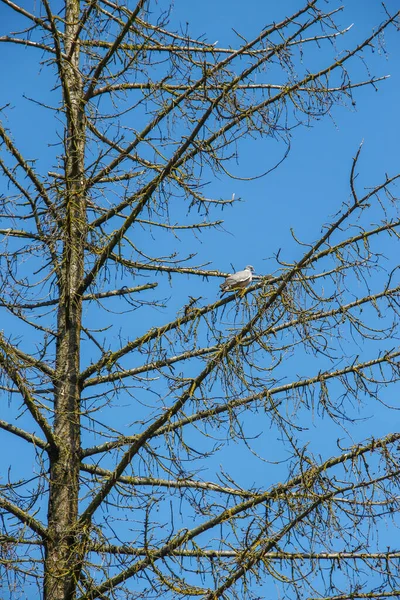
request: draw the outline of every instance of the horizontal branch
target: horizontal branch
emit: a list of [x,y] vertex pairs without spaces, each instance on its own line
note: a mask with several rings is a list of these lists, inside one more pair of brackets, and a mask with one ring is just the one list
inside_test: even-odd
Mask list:
[[21,44],[21,45],[35,48],[47,51],[54,54],[55,52],[54,48],[39,42],[35,42],[31,40],[7,36],[0,36],[0,42],[9,43]]
[[8,236],[12,237],[32,239],[34,240],[43,242],[43,237],[39,235],[32,232],[28,232],[23,230],[18,230],[10,228],[5,228],[7,229],[0,229],[0,234],[5,236],[8,237]]
[[[192,45],[162,44],[147,38],[153,42],[153,46],[148,45],[145,50],[150,53],[165,53],[178,55],[182,54],[186,57],[197,53],[215,56],[222,54],[227,54],[231,55],[235,50],[234,48],[227,48],[219,47],[214,43],[209,43],[205,42],[201,46],[197,40],[193,40]],[[353,26],[352,24],[345,29],[328,34],[318,35],[291,41],[286,45],[289,47],[311,43],[319,42],[323,40],[332,40],[347,33]],[[111,48],[111,43],[104,40],[82,40],[82,46],[92,48]],[[252,57],[275,50],[273,46],[267,46],[263,48],[254,48],[243,53],[243,56],[250,56]],[[133,43],[121,43],[119,49],[132,52],[140,50],[144,46]],[[158,27],[154,29],[159,33],[171,36],[171,33]],[[175,39],[179,39],[187,44],[187,38],[183,38],[174,35]],[[340,6],[338,10],[343,10]],[[292,18],[297,18],[296,14]]]
[[[187,90],[178,97],[171,100],[166,107],[159,111],[155,116],[126,148],[94,177],[90,181],[88,185],[92,186],[116,168],[159,124],[164,119],[194,92],[206,85],[208,80],[213,78],[218,72],[222,71],[234,60],[241,57],[245,51],[250,50],[264,39],[268,38],[272,31],[278,31],[284,28],[310,9],[317,2],[313,1],[293,15],[265,30],[254,39],[237,50],[233,51],[230,55],[212,67],[205,73]],[[199,119],[191,133],[186,136],[184,141],[174,153],[159,175],[135,196],[140,199],[137,204],[145,204],[157,185],[170,173],[172,169],[177,167],[177,158],[181,160],[184,153],[210,116],[224,97],[246,77],[260,65],[273,57],[279,48],[275,48],[242,72],[227,83],[223,91],[208,107]],[[110,209],[109,213],[97,219],[95,227],[100,225],[131,203],[133,199],[129,198],[116,207]],[[283,43],[278,47],[282,48],[305,28],[310,27],[310,22],[306,25],[302,26]],[[138,212],[137,207],[135,211],[135,219]],[[235,124],[238,119],[234,119]],[[195,149],[196,154],[199,149]]]
[[[108,93],[113,93],[117,91],[142,90],[163,91],[169,93],[183,92],[189,90],[191,86],[180,84],[169,84],[163,81],[159,82],[141,82],[123,83],[105,86],[96,90],[92,96]],[[264,83],[249,83],[247,84],[240,84],[235,87],[236,90],[283,90],[287,89],[287,85],[272,84]],[[322,86],[309,87],[299,86],[296,91],[313,94],[318,93],[328,94],[332,93],[343,92],[343,86],[336,87]],[[390,74],[385,76],[373,77],[367,80],[360,82],[346,84],[346,89],[353,89],[377,83],[390,78]],[[211,82],[207,87],[208,90],[218,91],[226,89],[226,83],[217,84]]]
[[[241,497],[255,497],[256,493],[249,491],[236,488],[225,487],[211,482],[192,481],[188,479],[176,480],[166,480],[158,478],[131,476],[121,476],[118,481],[125,484],[131,485],[136,487],[141,486],[148,486],[155,487],[181,489],[185,488],[206,490]],[[96,465],[82,463],[80,467],[81,471],[108,478],[112,473],[110,470],[102,468]],[[129,436],[125,438],[125,443],[134,441],[134,436]],[[91,454],[83,452],[81,456],[86,457]],[[116,447],[111,445],[111,448]]]
[[[119,289],[106,292],[102,292],[84,295],[82,298],[83,301],[89,301],[108,298],[111,297],[116,297],[140,292],[149,289],[153,289],[157,287],[158,283],[150,283],[130,288],[125,286]],[[57,305],[59,301],[59,297],[55,299],[44,301],[39,301],[35,303],[24,303],[26,304],[13,303],[13,308],[24,309],[35,309],[44,307]],[[0,301],[0,306],[7,306],[7,304]]]
[[29,527],[32,531],[40,536],[43,540],[47,540],[47,532],[44,526],[38,521],[26,512],[5,498],[0,495],[0,507],[9,513],[15,516],[20,522]]
[[[279,561],[299,562],[308,561],[332,561],[339,565],[341,561],[353,561],[400,560],[400,551],[388,551],[382,552],[357,552],[346,551],[313,553],[301,552],[287,552],[283,551],[273,552],[266,552],[263,557],[268,560]],[[243,549],[237,550],[218,550],[206,549],[188,550],[179,549],[171,551],[171,556],[175,556],[193,558],[230,558],[237,559],[243,555]],[[131,546],[125,545],[120,546],[108,544],[93,544],[88,547],[93,552],[116,555],[139,556],[147,556],[149,551],[148,548],[136,548]]]
[[392,590],[384,592],[380,591],[363,592],[351,591],[343,594],[319,597],[309,597],[308,600],[346,600],[369,599],[374,599],[380,600],[383,598],[391,598],[389,597],[400,598],[400,588],[398,589]]
[[[386,363],[390,364],[395,359],[400,357],[400,350],[393,353],[385,354],[375,359],[361,363],[354,363],[345,368],[334,371],[329,371],[321,372],[316,376],[281,385],[270,389],[266,388],[261,392],[242,398],[238,398],[199,412],[175,422],[169,423],[161,428],[156,432],[154,437],[178,430],[184,426],[207,418],[231,411],[236,408],[246,406],[255,401],[273,397],[282,393],[310,386],[343,376],[352,373],[360,374],[362,370]],[[278,404],[273,404],[273,409]]]
[[43,541],[40,539],[31,539],[0,534],[0,546],[4,544],[8,544],[31,545],[43,545]]
[[[185,44],[189,49],[193,44],[193,48],[203,49],[211,52],[213,48],[217,51],[216,43],[211,43],[191,38],[188,34],[182,35],[175,32],[163,28],[159,24],[155,25],[138,17],[137,21],[143,29],[150,30],[151,34],[144,36],[147,41],[153,41],[156,33],[164,38],[170,39],[174,40],[170,47],[176,50],[182,47],[178,44]],[[303,42],[314,41],[315,37],[318,39],[333,38],[345,33],[353,26],[351,25],[345,29],[329,34],[324,34],[320,36],[314,36],[311,38],[303,38],[293,43],[302,44]],[[104,4],[127,15],[131,12],[126,6],[117,4],[109,0],[102,0]],[[281,22],[265,26],[268,31],[269,36],[283,28]],[[294,22],[305,11],[302,9],[288,17],[288,23]],[[342,11],[344,7],[340,6],[323,16],[326,18],[332,17],[335,13]],[[231,48],[221,49],[225,53],[231,53],[235,50]],[[122,22],[120,18],[113,17],[120,25]],[[258,52],[257,48],[253,48],[250,54]],[[158,47],[164,47],[159,42]],[[310,7],[315,3],[309,3]]]
[[35,435],[28,432],[5,421],[0,419],[0,428],[11,433],[20,437],[33,444],[33,445],[43,449],[48,449],[48,444],[40,438]]
[[114,372],[107,375],[99,376],[87,379],[83,384],[83,388],[85,388],[103,383],[109,383],[121,380],[125,378],[134,376],[154,370],[159,370],[165,367],[170,366],[178,362],[185,361],[194,358],[207,355],[218,350],[219,346],[212,346],[184,352],[180,354],[163,359],[157,360],[151,362],[132,369],[123,370]]
[[[394,433],[377,440],[373,440],[367,444],[354,446],[351,450],[335,457],[330,458],[319,465],[314,465],[286,482],[277,484],[270,490],[258,496],[221,511],[220,514],[196,526],[192,529],[179,532],[164,545],[155,549],[149,549],[145,557],[141,560],[121,571],[98,586],[93,593],[84,594],[78,600],[92,600],[135,575],[157,560],[164,558],[180,547],[226,521],[231,521],[235,517],[269,500],[284,498],[288,490],[302,484],[306,481],[314,481],[322,474],[339,465],[360,457],[379,448],[384,448],[400,440],[400,433]],[[246,570],[246,561],[253,564],[267,552],[300,521],[311,512],[323,501],[346,489],[350,490],[360,485],[367,485],[367,481],[333,490],[320,496],[299,514],[289,521],[287,525],[275,535],[268,539],[266,545],[256,552],[245,552],[243,559],[249,555],[252,559],[240,561],[241,567],[226,579],[227,584],[231,578],[237,579],[238,572]],[[215,592],[215,598],[220,597],[222,589]],[[391,478],[394,473],[389,473],[386,477]],[[209,600],[213,597],[211,593]]]
[[[201,267],[196,267],[174,266],[149,263],[143,263],[126,259],[111,252],[109,259],[122,266],[127,268],[160,273],[177,274],[185,275],[186,274],[200,276],[206,279],[209,277],[215,277],[224,278],[230,274],[213,268],[208,270]],[[137,222],[139,222],[138,218]]]
[[[302,314],[298,317],[273,327],[268,327],[265,331],[250,336],[242,341],[242,345],[247,346],[255,341],[264,335],[274,335],[283,330],[328,318],[333,316],[345,314],[355,308],[367,303],[373,303],[380,299],[393,296],[400,292],[400,286],[395,288],[390,288],[379,293],[366,296],[344,305],[340,305],[333,309],[307,314]],[[219,345],[214,345],[206,347],[187,351],[180,354],[153,361],[131,369],[121,370],[103,375],[87,379],[84,383],[84,388],[105,383],[109,383],[131,377],[154,370],[159,370],[163,368],[189,359],[207,355],[218,351]],[[199,309],[192,309],[196,312]],[[107,366],[109,369],[109,362]]]

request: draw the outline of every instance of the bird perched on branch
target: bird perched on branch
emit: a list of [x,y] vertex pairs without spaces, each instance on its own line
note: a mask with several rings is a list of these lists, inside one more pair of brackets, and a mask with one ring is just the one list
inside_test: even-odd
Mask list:
[[248,286],[251,282],[253,277],[253,273],[255,270],[253,266],[249,265],[245,267],[245,269],[237,272],[228,276],[222,284],[220,284],[221,292],[221,297],[224,293],[232,291],[242,290]]

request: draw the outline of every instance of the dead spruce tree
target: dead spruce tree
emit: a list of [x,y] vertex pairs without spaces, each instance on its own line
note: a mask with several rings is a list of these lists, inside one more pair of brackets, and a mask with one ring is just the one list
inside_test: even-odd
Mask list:
[[[1,107],[1,329],[0,338],[2,474],[0,494],[2,597],[53,600],[131,598],[379,598],[400,595],[398,534],[387,535],[398,524],[400,434],[389,421],[384,436],[370,423],[358,430],[356,420],[397,402],[399,374],[397,253],[399,224],[394,183],[400,174],[388,174],[366,189],[358,151],[352,163],[349,194],[325,215],[338,211],[292,263],[278,253],[268,264],[273,278],[259,277],[243,293],[215,294],[222,279],[221,264],[200,264],[191,253],[178,253],[198,236],[218,236],[222,208],[235,203],[233,197],[212,197],[212,177],[228,177],[243,138],[289,138],[292,125],[324,117],[338,103],[348,102],[367,85],[381,85],[366,72],[365,80],[349,77],[353,62],[380,44],[386,28],[396,28],[398,16],[382,10],[384,21],[350,49],[342,50],[348,32],[337,25],[342,8],[315,0],[299,4],[296,12],[261,28],[252,40],[237,36],[238,47],[222,47],[173,25],[171,7],[163,2],[106,0],[25,3],[2,0],[1,49],[9,55],[21,51],[37,75],[35,89],[25,91],[40,118],[41,134],[28,149],[11,125],[17,106]],[[313,442],[313,429],[324,427],[324,447]],[[312,69],[315,53],[326,62]]]

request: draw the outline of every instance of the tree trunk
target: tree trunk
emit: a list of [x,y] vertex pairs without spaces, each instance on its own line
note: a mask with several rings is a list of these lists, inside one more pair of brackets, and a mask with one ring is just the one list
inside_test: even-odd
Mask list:
[[48,510],[48,530],[49,538],[46,546],[44,596],[45,600],[72,600],[75,596],[76,585],[81,563],[81,532],[77,530],[78,510],[80,450],[80,397],[79,378],[82,299],[77,292],[83,277],[86,223],[84,180],[85,125],[82,82],[79,70],[79,43],[75,42],[75,34],[79,21],[80,3],[76,0],[69,0],[66,4],[66,19],[64,45],[64,53],[71,57],[69,63],[58,56],[58,66],[63,84],[64,103],[66,108],[67,132],[68,137],[65,141],[65,197],[57,200],[64,206],[63,230],[59,232],[63,242],[62,260],[58,274],[59,296],[57,332],[54,431],[57,443],[57,447],[50,457],[50,484]]

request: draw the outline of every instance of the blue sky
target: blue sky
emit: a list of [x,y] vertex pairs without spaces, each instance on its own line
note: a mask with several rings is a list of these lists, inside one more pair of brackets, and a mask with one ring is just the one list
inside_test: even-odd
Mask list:
[[[291,152],[281,166],[264,178],[248,182],[215,179],[209,187],[210,195],[228,197],[234,193],[245,201],[223,215],[227,232],[223,237],[226,256],[215,258],[215,246],[221,244],[221,235],[209,240],[207,249],[203,247],[201,252],[218,269],[229,270],[231,262],[237,269],[254,262],[257,272],[264,273],[268,266],[262,261],[282,247],[287,250],[291,247],[290,227],[294,228],[301,239],[316,238],[320,225],[349,195],[348,176],[352,159],[360,143],[364,139],[361,179],[366,186],[375,183],[385,171],[389,173],[397,167],[399,123],[396,98],[399,94],[400,66],[398,58],[398,40],[392,27],[385,34],[385,51],[365,51],[364,56],[371,76],[391,75],[375,89],[371,85],[355,91],[356,107],[334,107],[331,116],[294,130],[291,137]],[[51,160],[55,150],[43,141],[56,143],[56,117],[43,119],[43,109],[23,99],[23,95],[50,102],[58,93],[49,94],[51,79],[48,66],[38,66],[38,56],[22,47],[1,45],[3,80],[8,83],[0,89],[0,106],[10,103],[13,108],[7,112],[8,124],[21,148],[33,157],[39,143],[40,147],[39,165],[41,159]],[[171,15],[172,25],[189,23],[190,31],[222,46],[237,43],[233,28],[248,39],[258,30],[260,24],[280,19],[298,6],[297,2],[286,2],[284,10],[279,5],[267,2],[250,2],[248,10],[244,11],[240,3],[208,0],[202,3],[189,3],[177,0]],[[344,27],[353,26],[342,42],[344,48],[350,47],[383,20],[385,15],[380,3],[353,2],[346,4],[338,20]],[[260,141],[246,140],[240,150],[240,164],[236,171],[243,177],[250,177],[271,168],[284,153],[284,146],[273,140]],[[357,57],[349,69],[355,79],[368,80],[367,70]],[[9,10],[1,4],[0,18],[7,29],[14,29]],[[236,241],[243,236],[243,227],[252,232],[245,245]],[[397,2],[387,2],[387,10],[395,9]]]
[[[383,173],[395,171],[398,166],[399,152],[398,148],[399,124],[397,101],[400,83],[399,39],[393,27],[386,35],[386,52],[364,52],[371,75],[391,75],[390,79],[383,81],[376,92],[371,86],[355,92],[356,107],[334,107],[331,118],[327,117],[308,128],[299,128],[293,132],[291,153],[286,161],[266,178],[252,182],[223,182],[222,189],[242,197],[246,202],[225,215],[226,229],[235,236],[226,235],[224,242],[227,257],[239,269],[250,261],[262,273],[267,265],[258,259],[268,257],[281,247],[287,252],[292,243],[289,228],[294,227],[300,238],[309,241],[318,237],[321,222],[326,221],[349,196],[348,178],[352,159],[360,143],[364,140],[360,177],[362,184],[368,186],[379,180]],[[260,24],[278,20],[283,16],[282,5],[268,2],[250,3],[245,11],[241,3],[220,2],[216,3],[209,1],[204,3],[193,16],[193,23],[197,33],[207,32],[207,39],[218,40],[221,45],[233,41],[232,27],[249,38]],[[385,17],[380,3],[347,2],[339,21],[345,27],[355,23],[343,42],[345,48],[361,38]],[[249,176],[272,166],[282,148],[274,141],[255,143],[249,141],[240,157],[244,176]],[[242,258],[244,245],[236,242],[241,238],[244,224],[251,230],[250,243],[246,243],[247,256]],[[364,80],[368,78],[360,60],[356,59],[350,70]],[[294,2],[285,2],[285,13],[299,5]],[[386,7],[395,10],[397,3],[392,1]],[[175,6],[177,13],[183,3],[178,1]]]
[[[364,144],[359,166],[359,189],[376,185],[388,174],[394,174],[399,168],[399,141],[400,128],[398,101],[400,94],[399,36],[392,27],[386,34],[382,50],[366,50],[363,55],[369,71],[358,57],[350,68],[353,80],[365,80],[373,76],[391,75],[375,89],[370,85],[354,91],[355,106],[335,106],[330,116],[292,130],[291,151],[286,160],[266,177],[250,181],[231,180],[227,177],[207,178],[210,197],[240,197],[243,201],[223,211],[224,231],[210,231],[198,239],[184,237],[171,248],[184,254],[197,251],[196,264],[209,263],[211,268],[227,271],[253,264],[258,274],[277,272],[278,266],[273,257],[281,249],[281,259],[293,262],[300,258],[302,250],[293,240],[290,230],[294,230],[300,240],[310,243],[318,239],[322,227],[350,196],[349,175],[353,158],[362,140]],[[6,124],[12,130],[16,142],[27,157],[37,159],[37,167],[54,168],[57,119],[51,112],[44,120],[42,109],[24,99],[24,94],[51,104],[57,102],[58,90],[52,91],[53,83],[50,67],[39,64],[40,57],[25,48],[0,44],[3,85],[0,90],[0,106],[10,103]],[[276,3],[254,0],[248,2],[204,0],[200,3],[176,0],[171,16],[172,25],[185,27],[188,21],[190,33],[222,46],[236,45],[237,41],[235,30],[248,39],[268,23],[281,18],[298,7],[298,2]],[[202,297],[202,303],[212,302],[218,291],[218,280],[205,281],[179,276],[163,283],[162,294],[172,299],[168,306],[139,319],[132,312],[132,322],[125,317],[121,320],[127,337],[144,331],[151,318],[151,326],[171,320],[176,310],[182,307],[189,295]],[[354,23],[348,35],[338,42],[339,48],[349,48],[364,38],[386,16],[380,3],[353,0],[346,3],[339,20],[344,28]],[[274,140],[248,140],[241,143],[236,173],[247,178],[272,168],[286,150],[284,144]],[[265,465],[253,471],[256,462],[249,452],[232,443],[221,458],[226,468],[239,476],[244,485],[264,477],[285,478],[285,467]],[[348,434],[347,439],[361,440],[372,434],[383,434],[398,428],[398,413],[391,413],[391,421],[384,407],[370,406],[359,415],[364,420]],[[302,437],[318,452],[325,455],[335,453],[336,438],[326,420],[324,430],[320,429],[320,418],[312,416]],[[245,424],[254,435],[264,434],[253,443],[262,453],[269,444],[278,451],[277,434],[273,427],[268,431],[262,430],[255,418]],[[299,361],[287,373],[300,375],[313,374],[326,364],[322,356],[320,363],[312,356],[301,355]],[[15,453],[15,462],[21,461],[30,472],[31,464],[25,460],[23,443],[0,431],[1,437]],[[112,412],[116,425],[123,427],[133,420],[129,413],[130,398],[121,398],[118,411]],[[10,10],[0,4],[0,35],[18,25],[9,18]],[[164,252],[160,242],[152,239],[149,243],[155,254]],[[311,57],[316,64],[324,60],[324,50]],[[390,12],[398,9],[397,2],[390,0],[386,5]],[[99,320],[95,312],[88,321],[95,325]],[[226,312],[222,317],[228,325],[232,313]],[[136,281],[140,283],[162,279],[150,277]],[[383,236],[380,251],[386,253],[386,240]],[[397,256],[389,255],[390,264],[398,262]],[[349,353],[358,354],[359,348],[349,348]],[[117,301],[109,307],[118,311]],[[29,420],[24,417],[18,421],[20,425]],[[0,182],[0,190],[5,194],[6,188]],[[34,346],[35,339],[23,341]],[[89,362],[91,357],[86,355],[83,362]],[[393,246],[388,244],[387,249],[391,254]],[[9,414],[16,414],[10,405]],[[354,295],[358,284],[354,282]]]

